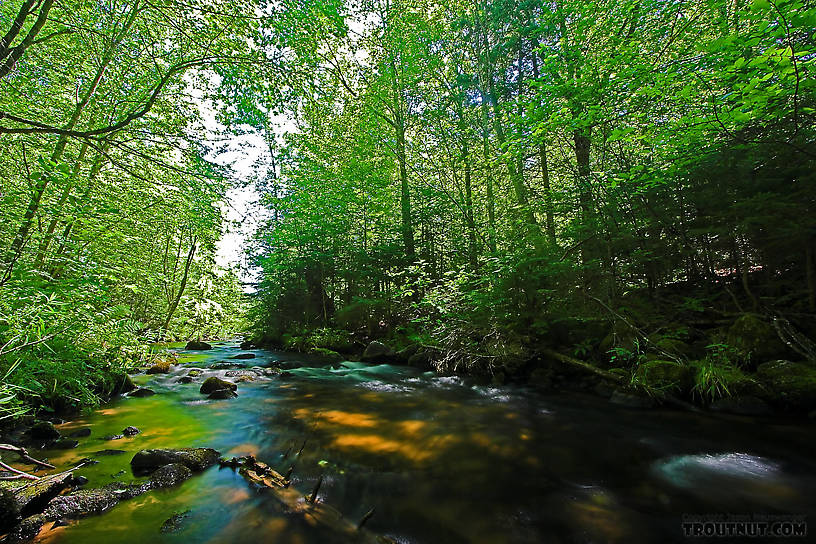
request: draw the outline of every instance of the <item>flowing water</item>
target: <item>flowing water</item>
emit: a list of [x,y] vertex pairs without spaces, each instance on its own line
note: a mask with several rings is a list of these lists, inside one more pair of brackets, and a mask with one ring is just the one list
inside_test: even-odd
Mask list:
[[[574,394],[541,394],[518,387],[489,387],[458,377],[443,377],[406,367],[347,362],[331,366],[312,365],[303,355],[255,350],[255,360],[232,360],[239,351],[235,342],[222,342],[205,352],[186,352],[177,347],[181,363],[168,375],[135,377],[159,394],[145,398],[120,398],[84,417],[61,426],[63,434],[88,426],[93,432],[73,450],[44,452],[58,467],[90,456],[100,462],[78,470],[94,486],[133,479],[128,463],[135,452],[143,448],[212,446],[226,456],[252,454],[284,473],[294,461],[293,487],[308,494],[321,472],[325,478],[318,497],[356,522],[373,506],[377,510],[366,527],[404,543],[680,542],[682,514],[738,513],[805,514],[816,511],[816,464],[813,458],[816,435],[814,422],[781,422],[738,417],[714,418],[673,411],[638,411],[612,405],[602,399]],[[322,543],[335,541],[332,536],[277,508],[275,500],[253,488],[231,469],[213,467],[171,490],[154,491],[122,503],[102,515],[42,533],[41,541],[57,543]],[[225,376],[224,363],[250,367],[284,366],[290,375],[239,384],[239,398],[207,401],[199,392],[200,382],[209,375]],[[162,524],[174,514],[182,514],[176,532],[161,532]],[[137,436],[104,440],[131,425],[142,430]],[[195,366],[205,373],[187,385],[177,381]]]

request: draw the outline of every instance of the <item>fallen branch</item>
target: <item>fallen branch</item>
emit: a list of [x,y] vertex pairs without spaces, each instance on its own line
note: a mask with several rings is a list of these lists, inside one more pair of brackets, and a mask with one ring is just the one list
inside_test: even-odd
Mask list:
[[348,520],[336,509],[316,500],[319,487],[322,482],[322,476],[310,495],[306,495],[289,486],[289,480],[267,465],[258,461],[252,455],[221,462],[222,466],[238,467],[239,473],[248,481],[269,490],[275,498],[288,512],[301,515],[308,523],[328,529],[350,542],[377,544],[396,544],[392,539],[372,532],[361,526],[374,514],[372,508],[358,525]]
[[30,456],[25,448],[15,446],[8,444],[0,444],[0,450],[13,452],[18,454],[22,460],[30,464],[50,469],[57,468],[53,465],[36,459]]
[[589,371],[610,381],[617,383],[623,383],[623,377],[596,367],[591,364],[560,353],[550,349],[542,349],[541,353],[550,357],[558,361],[569,365],[576,366]]
[[36,476],[27,473],[14,468],[4,462],[0,461],[0,468],[13,473],[17,476],[2,479],[26,479],[38,481],[41,479]]

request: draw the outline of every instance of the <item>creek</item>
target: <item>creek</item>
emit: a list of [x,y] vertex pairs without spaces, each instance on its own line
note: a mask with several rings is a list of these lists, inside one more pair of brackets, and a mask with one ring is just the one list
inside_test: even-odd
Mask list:
[[[365,527],[404,543],[682,542],[682,514],[740,513],[801,514],[816,512],[816,431],[814,421],[759,420],[740,416],[715,417],[671,410],[638,411],[610,404],[603,399],[576,393],[544,394],[518,386],[487,386],[468,378],[438,375],[403,366],[346,362],[325,367],[300,354],[254,350],[255,359],[237,360],[238,342],[216,342],[211,351],[189,352],[174,344],[180,362],[167,374],[134,376],[136,382],[158,393],[146,398],[121,397],[80,418],[59,426],[63,435],[88,427],[92,433],[71,450],[37,452],[60,468],[90,457],[99,462],[77,470],[95,486],[134,479],[128,463],[137,451],[148,448],[213,447],[226,457],[250,454],[284,472],[294,463],[292,486],[308,494],[323,473],[319,498],[356,522],[373,506],[377,510]],[[213,467],[173,489],[154,491],[117,505],[108,512],[41,533],[40,542],[68,543],[324,543],[336,540],[300,517],[280,511],[272,498],[256,490],[232,469]],[[201,382],[211,374],[230,380],[251,367],[284,368],[287,374],[239,383],[237,399],[210,400],[198,392]],[[139,434],[106,441],[129,425],[139,428]],[[178,382],[193,367],[204,371],[190,383]],[[175,529],[162,531],[163,523],[176,514]]]

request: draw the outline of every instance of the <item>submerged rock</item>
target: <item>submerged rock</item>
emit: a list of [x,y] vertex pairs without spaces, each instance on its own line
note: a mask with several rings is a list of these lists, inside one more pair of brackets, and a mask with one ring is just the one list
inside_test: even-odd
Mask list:
[[213,346],[206,342],[200,341],[189,341],[184,348],[187,350],[211,350]]
[[87,437],[91,435],[91,429],[86,427],[86,428],[79,429],[72,432],[68,435],[69,437],[74,438],[78,438]]
[[233,391],[237,390],[237,385],[231,382],[213,376],[206,379],[202,384],[200,388],[200,393],[205,394],[209,394],[219,390],[229,390]]
[[179,377],[176,381],[177,383],[184,384],[188,384],[193,382],[194,381],[193,377],[189,376],[185,376]]
[[112,449],[103,449],[105,450],[100,450],[94,453],[94,456],[111,456],[120,455],[126,453],[124,450]]
[[252,353],[241,353],[231,357],[231,359],[240,360],[245,360],[252,359],[256,358],[256,354]]
[[124,429],[123,428],[122,434],[126,436],[133,436],[138,434],[141,432],[138,428],[131,426],[129,426]]
[[151,389],[142,387],[137,389],[133,391],[128,394],[129,397],[140,398],[148,397],[157,394]]
[[172,464],[181,464],[195,472],[201,471],[217,463],[220,455],[218,451],[210,448],[183,448],[181,449],[149,449],[138,452],[131,461],[131,467],[135,475],[143,475],[148,474],[165,465]]
[[182,527],[184,521],[188,516],[191,510],[187,510],[187,511],[175,513],[163,523],[160,529],[160,533],[164,534],[178,532]]
[[365,362],[381,362],[385,360],[392,360],[397,356],[393,349],[378,341],[372,341],[366,348],[360,359]]

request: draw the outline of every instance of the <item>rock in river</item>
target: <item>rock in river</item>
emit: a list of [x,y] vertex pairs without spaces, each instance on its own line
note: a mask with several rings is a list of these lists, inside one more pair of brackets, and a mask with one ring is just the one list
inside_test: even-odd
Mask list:
[[228,399],[235,398],[239,395],[236,392],[229,389],[219,389],[214,391],[208,395],[208,399],[217,400],[223,400]]
[[45,421],[39,421],[32,426],[29,431],[30,437],[35,440],[54,440],[59,439],[61,435],[51,422]]
[[252,353],[240,353],[230,358],[232,359],[239,360],[243,360],[252,359],[256,358],[256,354]]
[[191,341],[186,344],[185,349],[188,350],[210,350],[213,348],[209,343],[201,341]]
[[381,362],[394,359],[396,356],[395,352],[391,348],[380,342],[376,341],[372,341],[366,348],[361,358],[362,361],[367,362]]
[[148,388],[138,388],[127,395],[131,397],[141,398],[151,396],[155,394],[154,391]]
[[217,463],[220,453],[212,448],[183,448],[181,449],[149,449],[138,452],[131,461],[131,466],[134,474],[141,475],[148,474],[159,468],[169,464],[182,464],[194,472],[201,471]]
[[237,390],[237,385],[231,382],[213,376],[206,379],[202,384],[200,388],[200,393],[205,394],[209,394],[219,390],[228,390],[233,391]]

